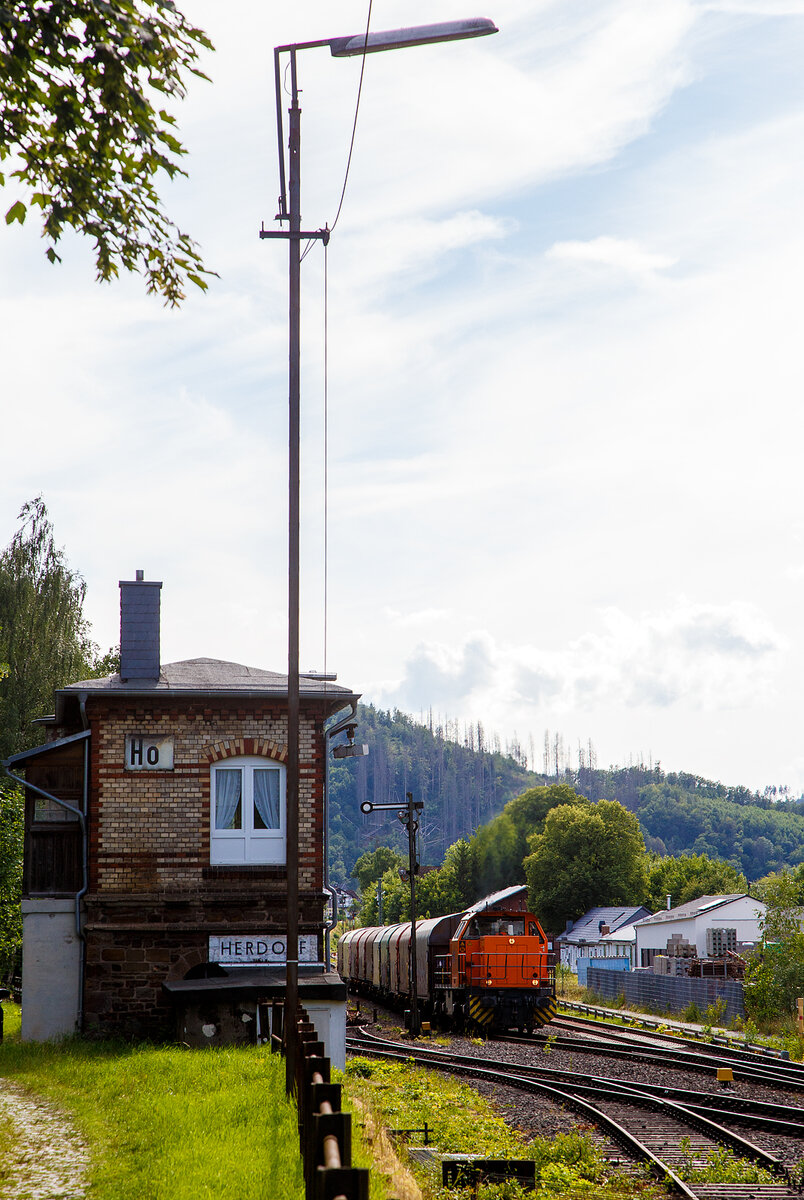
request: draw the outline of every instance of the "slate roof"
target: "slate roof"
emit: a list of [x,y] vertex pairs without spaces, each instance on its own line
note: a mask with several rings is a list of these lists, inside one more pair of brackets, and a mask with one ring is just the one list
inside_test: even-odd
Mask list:
[[[722,907],[736,900],[748,898],[746,893],[737,893],[733,894],[709,895],[700,897],[675,908],[663,910],[638,922],[640,926],[678,920],[693,919],[701,913]],[[757,907],[765,908],[761,901],[756,900]]]
[[641,913],[649,913],[644,906],[612,906],[608,907],[594,907],[576,921],[571,930],[561,935],[560,941],[565,944],[574,944],[598,942],[601,937],[599,927],[601,922],[609,927],[610,934],[625,925],[635,923]]
[[[60,690],[57,694],[68,697],[80,692],[101,692],[142,695],[172,693],[199,693],[203,694],[250,693],[263,695],[288,696],[288,675],[245,665],[208,658],[198,658],[162,665],[158,681],[147,679],[130,679],[123,682],[118,674],[103,678],[76,682]],[[318,679],[300,678],[299,687],[301,696],[311,698],[352,698],[354,694],[348,688]]]

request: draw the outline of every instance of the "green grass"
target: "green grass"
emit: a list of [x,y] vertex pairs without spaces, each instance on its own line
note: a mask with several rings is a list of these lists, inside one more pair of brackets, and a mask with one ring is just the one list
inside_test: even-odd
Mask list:
[[5,1038],[13,1039],[19,1036],[21,1024],[21,1009],[19,1005],[9,1001],[5,1001],[0,1004],[3,1011],[3,1029]]
[[[631,1200],[665,1195],[663,1188],[611,1169],[587,1133],[576,1130],[551,1139],[538,1137],[529,1140],[512,1128],[497,1114],[491,1102],[468,1085],[412,1065],[357,1058],[347,1061],[345,1079],[348,1090],[373,1112],[386,1128],[421,1128],[427,1120],[435,1148],[444,1152],[465,1152],[492,1158],[530,1158],[536,1161],[537,1189],[526,1194],[532,1200]],[[442,1190],[439,1176],[411,1161],[409,1164],[428,1200],[447,1200],[451,1197],[466,1196],[466,1192]],[[512,1186],[480,1187],[478,1195],[481,1200],[501,1200],[520,1196],[521,1192]]]
[[[296,1112],[284,1096],[284,1061],[266,1050],[253,1048],[189,1050],[177,1047],[84,1042],[73,1038],[57,1044],[23,1044],[11,1033],[0,1047],[0,1074],[57,1104],[73,1121],[91,1149],[89,1200],[263,1200],[267,1197],[301,1200],[304,1191],[299,1157]],[[5,1004],[6,1030],[12,1028],[13,1016]],[[0,1127],[0,1147],[10,1131]]]

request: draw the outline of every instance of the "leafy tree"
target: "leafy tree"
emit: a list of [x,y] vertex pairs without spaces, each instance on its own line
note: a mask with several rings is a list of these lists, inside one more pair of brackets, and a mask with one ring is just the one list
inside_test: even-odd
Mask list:
[[670,894],[672,906],[677,907],[701,896],[746,892],[748,887],[745,877],[730,863],[715,859],[703,854],[684,854],[677,857],[650,855],[647,868],[647,891],[644,904],[655,911],[666,907],[666,897]]
[[529,789],[507,803],[498,817],[479,829],[472,840],[477,862],[481,892],[489,893],[513,884],[525,881],[523,862],[528,852],[529,838],[543,831],[547,814],[556,806],[589,803],[567,784],[558,783]]
[[[397,868],[390,868],[381,876],[381,886],[383,902],[382,924],[389,925],[410,918],[409,885],[401,880]],[[377,880],[374,881],[364,889],[359,912],[360,925],[369,926],[380,924],[377,891]]]
[[39,737],[30,724],[52,706],[54,689],[92,675],[99,652],[91,641],[82,610],[85,593],[84,579],[67,565],[63,551],[57,548],[46,507],[40,495],[24,505],[19,515],[20,525],[8,547],[0,555],[0,659],[8,662],[8,673],[0,683],[0,759],[35,744]]
[[[442,912],[458,912],[468,907],[480,898],[476,854],[472,845],[465,839],[460,839],[447,850],[443,866],[439,873],[442,877],[441,885],[444,907]],[[442,915],[434,913],[430,915]]]
[[802,875],[785,871],[763,881],[762,893],[767,910],[762,922],[762,942],[750,956],[745,985],[746,1008],[752,1019],[766,1024],[795,1011],[797,997],[804,994],[804,933],[802,929]]
[[752,894],[764,902],[771,905],[778,904],[780,896],[787,894],[791,906],[799,906],[804,908],[804,863],[800,863],[797,867],[792,870],[771,873],[752,884]]
[[[24,505],[19,515],[20,525],[8,547],[0,555],[0,660],[9,664],[4,677],[0,679],[0,760],[35,744],[40,738],[31,722],[52,706],[54,690],[68,683],[115,669],[115,650],[102,657],[90,639],[82,611],[85,589],[84,579],[67,565],[63,552],[55,546],[52,524],[41,496]],[[0,776],[0,971],[10,972],[21,941],[20,901],[22,872],[22,792]]]
[[396,870],[403,865],[402,857],[389,847],[385,846],[379,846],[373,851],[364,853],[357,861],[351,873],[359,884],[362,890],[366,890],[384,875],[388,870]]
[[568,918],[575,919],[593,905],[638,904],[644,894],[646,882],[644,841],[636,817],[616,801],[600,801],[594,806],[587,802],[555,807],[546,816],[543,833],[533,836],[530,843],[532,852],[524,862],[532,908],[548,928],[555,930],[562,928]]
[[23,812],[23,802],[20,790],[0,781],[0,979],[5,980],[19,974],[18,959],[21,946],[22,935],[20,903],[22,880]]
[[59,260],[55,247],[66,227],[93,238],[98,280],[108,281],[124,270],[139,270],[146,278],[148,292],[161,294],[172,306],[183,300],[186,279],[205,289],[205,270],[194,242],[164,215],[156,187],[157,175],[187,174],[178,166],[185,149],[175,135],[175,119],[162,105],[185,96],[185,76],[205,77],[197,65],[201,48],[212,49],[208,36],[188,22],[171,0],[7,0],[0,10],[0,160],[11,157],[10,179],[16,181],[21,195],[6,212],[6,223],[23,222],[31,206],[39,207],[49,261]]

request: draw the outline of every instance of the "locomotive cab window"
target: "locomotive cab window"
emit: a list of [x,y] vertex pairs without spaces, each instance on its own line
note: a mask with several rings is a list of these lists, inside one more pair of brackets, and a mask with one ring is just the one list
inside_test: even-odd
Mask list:
[[[525,917],[499,916],[484,915],[476,915],[471,921],[464,935],[469,938],[491,936],[522,936],[526,934]],[[531,935],[535,935],[535,925],[531,930]]]
[[285,766],[267,759],[256,757],[229,758],[211,768],[211,816],[210,861],[214,864],[283,864],[286,859],[286,835],[285,826],[286,790]]

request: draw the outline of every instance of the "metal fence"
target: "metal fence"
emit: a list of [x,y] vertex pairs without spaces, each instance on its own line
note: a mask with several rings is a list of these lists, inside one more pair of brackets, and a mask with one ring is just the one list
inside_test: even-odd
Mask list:
[[[304,1009],[300,1009],[297,1018],[296,1091],[299,1120],[300,1148],[304,1171],[306,1200],[369,1200],[369,1170],[351,1166],[351,1114],[341,1111],[341,1085],[330,1081],[330,1059],[324,1055],[324,1047]],[[285,1043],[284,1005],[277,1000],[272,1007],[271,1030],[271,1049],[284,1053]]]
[[721,1002],[725,1005],[721,1021],[726,1022],[745,1015],[743,984],[739,981],[714,978],[696,978],[653,975],[650,971],[615,972],[590,966],[587,971],[586,986],[597,995],[608,998],[625,997],[625,1003],[656,1010],[681,1013],[694,1003],[703,1017],[707,1010]]

